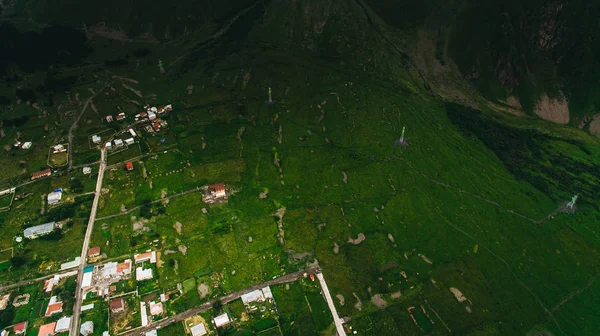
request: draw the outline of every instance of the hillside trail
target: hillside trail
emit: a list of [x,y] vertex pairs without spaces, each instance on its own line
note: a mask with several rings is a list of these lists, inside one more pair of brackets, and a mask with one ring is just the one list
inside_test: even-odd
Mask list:
[[69,130],[68,135],[68,145],[69,143],[68,152],[68,169],[69,171],[73,169],[72,155],[73,149],[73,132],[78,126],[79,121],[85,112],[87,108],[94,98],[112,84],[114,82],[110,82],[105,84],[99,91],[92,94],[86,101],[82,108],[81,112],[74,121]]

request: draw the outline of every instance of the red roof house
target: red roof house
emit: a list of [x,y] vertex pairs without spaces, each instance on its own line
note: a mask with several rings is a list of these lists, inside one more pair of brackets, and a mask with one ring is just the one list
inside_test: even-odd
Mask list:
[[124,310],[124,300],[121,298],[115,298],[117,299],[113,299],[110,303],[110,309],[112,313],[118,313]]
[[55,331],[56,322],[51,322],[53,323],[46,324],[41,326],[38,333],[38,336],[50,336],[55,334],[54,329]]
[[28,323],[29,322],[25,321],[14,325],[13,328],[14,333],[18,335],[20,334],[24,334],[26,331]]
[[88,250],[88,257],[96,257],[100,255],[100,252],[101,250],[99,246],[95,246],[97,247],[93,247]]
[[126,169],[129,171],[133,170],[133,166],[132,162],[127,162],[126,165]]
[[34,180],[43,177],[52,175],[51,174],[51,169],[49,168],[33,173],[31,179]]

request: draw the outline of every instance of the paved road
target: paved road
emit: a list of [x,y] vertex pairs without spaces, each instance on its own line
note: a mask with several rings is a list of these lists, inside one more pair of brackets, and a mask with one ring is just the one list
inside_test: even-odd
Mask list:
[[333,317],[337,332],[338,336],[345,336],[346,334],[343,327],[343,324],[338,314],[333,301],[326,282],[322,273],[317,273],[317,277],[320,283],[326,300]]
[[87,263],[87,253],[93,229],[97,210],[102,188],[103,177],[106,165],[106,152],[105,148],[101,148],[101,158],[98,172],[98,176],[93,203],[82,248],[80,257],[81,261],[78,271],[77,280],[77,287],[75,295],[75,301],[71,324],[71,329],[69,333],[70,336],[79,336],[79,329],[80,315],[82,303],[82,290],[83,270]]
[[[293,282],[304,276],[304,274],[319,274],[319,267],[316,265],[312,265],[307,268],[294,273],[288,274],[275,279],[264,282],[245,289],[240,291],[234,292],[225,296],[218,298],[223,304],[226,304],[241,297],[243,295],[250,292],[267,286],[276,285]],[[119,336],[128,335],[142,335],[146,332],[157,328],[161,328],[169,325],[173,323],[179,322],[200,313],[211,309],[214,301],[208,302],[171,317],[166,318],[144,327],[141,327],[118,334]]]

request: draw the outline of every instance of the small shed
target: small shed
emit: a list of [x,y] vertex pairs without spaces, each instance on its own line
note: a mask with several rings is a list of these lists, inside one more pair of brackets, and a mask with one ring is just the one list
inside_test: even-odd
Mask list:
[[132,171],[133,170],[133,166],[132,162],[127,162],[126,164],[126,168],[128,171]]

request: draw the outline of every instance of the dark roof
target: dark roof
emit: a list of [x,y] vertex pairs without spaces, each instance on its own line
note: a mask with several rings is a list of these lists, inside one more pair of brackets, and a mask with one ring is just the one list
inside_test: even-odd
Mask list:
[[110,310],[119,309],[123,308],[124,303],[122,298],[115,298],[117,299],[113,299],[110,303]]

